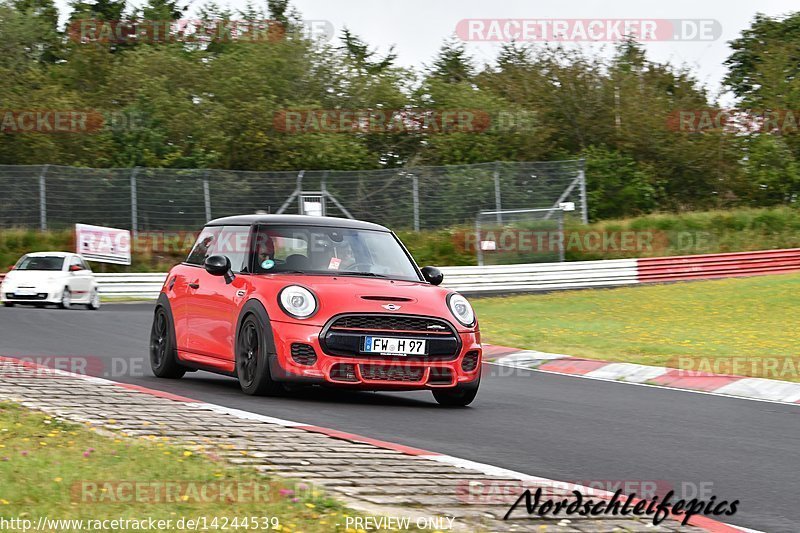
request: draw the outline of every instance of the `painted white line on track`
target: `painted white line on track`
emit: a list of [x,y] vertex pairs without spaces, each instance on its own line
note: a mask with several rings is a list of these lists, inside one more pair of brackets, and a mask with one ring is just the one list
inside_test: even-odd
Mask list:
[[215,404],[200,402],[187,404],[187,406],[194,409],[209,410],[219,414],[226,414],[237,418],[279,425],[285,427],[289,427],[306,426],[307,424],[276,418],[247,411],[227,407]]

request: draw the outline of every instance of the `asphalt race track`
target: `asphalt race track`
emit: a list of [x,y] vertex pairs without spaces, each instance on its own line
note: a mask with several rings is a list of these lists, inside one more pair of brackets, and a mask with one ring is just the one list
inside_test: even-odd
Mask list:
[[682,483],[705,484],[712,482],[718,500],[741,500],[738,514],[723,521],[772,533],[798,531],[800,508],[797,504],[800,467],[800,406],[774,404],[526,371],[514,371],[485,364],[481,392],[471,408],[449,410],[436,405],[430,393],[356,393],[322,390],[299,391],[284,398],[254,398],[242,394],[235,380],[197,371],[177,381],[155,379],[149,371],[148,347],[152,305],[146,304],[107,304],[99,311],[16,308],[0,308],[0,355],[20,357],[70,356],[89,357],[89,373],[253,412],[328,427],[483,462],[539,476],[568,481],[607,480],[659,480],[680,489]]

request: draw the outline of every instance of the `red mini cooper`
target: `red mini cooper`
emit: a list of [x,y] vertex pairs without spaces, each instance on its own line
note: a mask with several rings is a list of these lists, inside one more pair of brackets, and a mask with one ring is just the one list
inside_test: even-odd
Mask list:
[[151,335],[150,356],[153,373],[160,378],[181,378],[186,371],[205,370],[236,377],[245,393],[256,395],[278,394],[289,384],[341,386],[365,390],[405,390],[430,389],[440,405],[464,406],[472,402],[478,392],[482,353],[477,319],[468,301],[458,293],[439,287],[444,275],[434,267],[418,268],[408,251],[392,231],[376,224],[337,218],[296,215],[250,215],[218,219],[207,224],[186,260],[170,271],[157,301]]

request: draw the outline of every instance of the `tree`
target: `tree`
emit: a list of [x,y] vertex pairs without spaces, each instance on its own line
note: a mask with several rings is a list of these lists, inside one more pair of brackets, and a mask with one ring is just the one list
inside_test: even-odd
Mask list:
[[148,0],[147,4],[141,8],[143,20],[152,21],[172,21],[180,19],[189,9],[189,4],[181,6],[179,0]]
[[124,19],[123,15],[126,8],[126,0],[73,0],[70,4],[72,9],[71,20],[78,20],[84,18],[98,19],[105,21],[120,21]]
[[377,52],[374,50],[369,50],[369,45],[357,36],[351,32],[348,28],[344,28],[342,32],[342,45],[339,49],[344,53],[348,62],[357,73],[369,75],[378,75],[393,67],[395,61],[397,56],[393,52],[393,46],[389,51],[384,58],[377,58]]
[[724,64],[729,68],[724,82],[745,105],[757,107],[772,107],[790,104],[797,106],[800,96],[800,11],[783,17],[771,17],[757,13],[749,28],[743,31],[740,37],[729,44],[734,51]]
[[430,76],[444,81],[448,83],[459,83],[472,80],[475,74],[471,58],[467,53],[464,43],[454,38],[445,41],[439,51],[432,64],[428,69]]

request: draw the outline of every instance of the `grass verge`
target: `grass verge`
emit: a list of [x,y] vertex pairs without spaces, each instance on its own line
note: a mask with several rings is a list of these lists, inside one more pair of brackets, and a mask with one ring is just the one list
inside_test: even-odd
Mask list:
[[[346,516],[355,516],[345,507],[304,484],[279,483],[248,469],[232,467],[212,453],[203,453],[160,441],[100,435],[90,428],[63,422],[3,401],[0,405],[0,520],[29,519],[36,525],[40,517],[56,520],[84,520],[81,528],[75,523],[50,524],[44,531],[87,531],[88,520],[171,520],[170,525],[156,529],[136,528],[145,531],[174,531],[193,530],[185,520],[193,519],[213,530],[307,532],[346,531]],[[102,529],[110,531],[127,530],[107,522]],[[22,530],[7,522],[2,531]]]
[[797,349],[800,337],[794,318],[800,316],[800,273],[757,277],[565,292],[497,298],[475,299],[473,303],[480,320],[483,341],[490,343],[612,361],[678,367],[693,370],[800,381],[800,360]]

